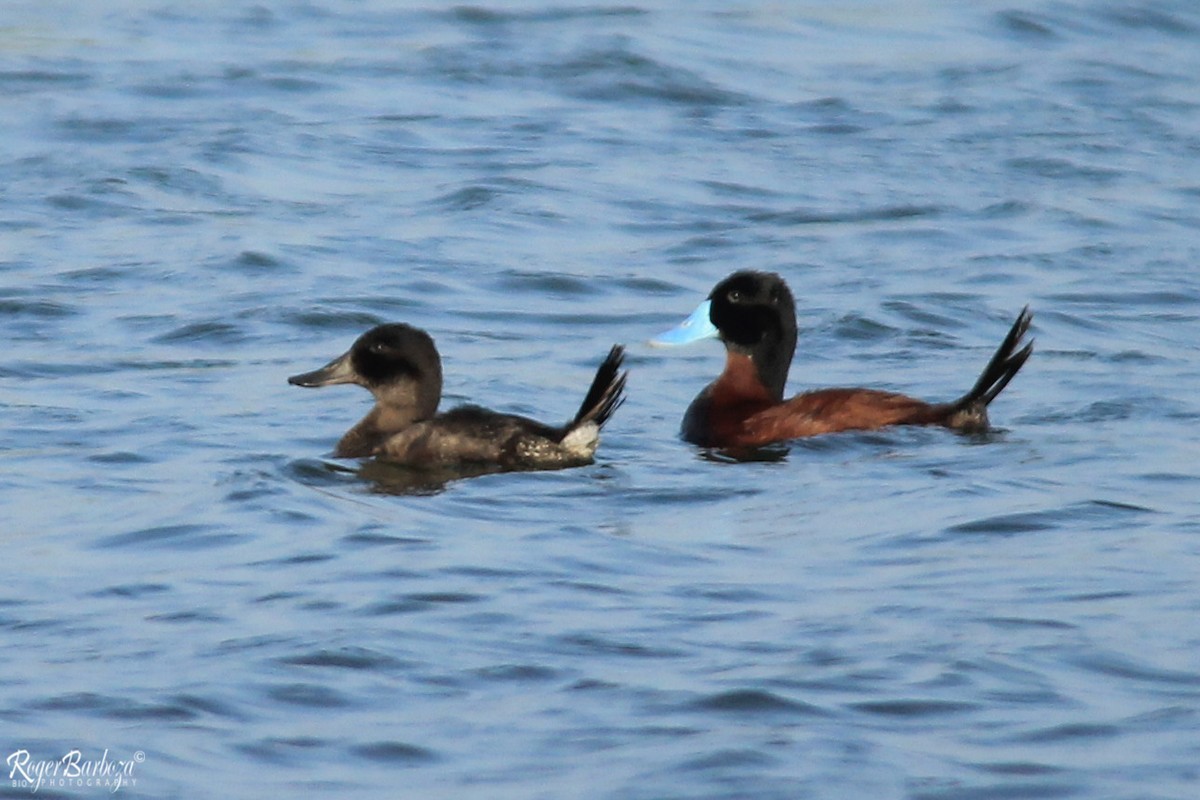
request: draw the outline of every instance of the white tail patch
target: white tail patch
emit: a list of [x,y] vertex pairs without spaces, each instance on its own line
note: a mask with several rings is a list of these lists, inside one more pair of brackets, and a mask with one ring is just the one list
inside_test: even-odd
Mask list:
[[562,438],[561,447],[573,454],[577,454],[582,457],[588,458],[592,457],[599,443],[599,437],[600,427],[594,422],[589,421],[575,427]]

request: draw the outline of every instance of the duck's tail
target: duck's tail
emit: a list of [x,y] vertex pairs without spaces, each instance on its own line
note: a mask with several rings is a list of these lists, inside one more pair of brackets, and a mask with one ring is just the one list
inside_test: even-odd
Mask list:
[[1012,327],[973,387],[965,394],[951,404],[952,412],[947,423],[951,427],[966,430],[985,429],[988,425],[987,406],[1003,390],[1022,367],[1033,351],[1033,341],[1027,342],[1023,348],[1017,349],[1028,329],[1032,318],[1031,310],[1026,306],[1015,321]]
[[624,401],[623,395],[627,374],[620,371],[624,356],[624,348],[620,345],[614,345],[607,357],[597,370],[595,377],[575,418],[561,429],[559,444],[572,463],[589,463],[599,443],[599,433],[601,428]]
[[623,394],[628,372],[620,372],[624,359],[624,346],[615,344],[600,366],[577,414],[567,428],[572,429],[590,422],[601,428],[624,401]]

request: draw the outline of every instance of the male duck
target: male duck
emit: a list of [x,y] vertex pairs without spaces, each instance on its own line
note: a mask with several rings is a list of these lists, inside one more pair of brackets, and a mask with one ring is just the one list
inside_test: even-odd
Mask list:
[[961,431],[983,431],[989,426],[987,407],[1015,375],[1032,353],[1032,342],[1017,350],[1033,316],[1026,306],[973,387],[966,394],[951,402],[931,403],[896,393],[864,388],[831,388],[802,393],[784,401],[783,391],[796,344],[797,330],[794,299],[784,280],[774,273],[738,271],[717,284],[705,302],[679,326],[651,340],[652,345],[679,345],[705,338],[720,338],[726,346],[726,365],[721,375],[698,394],[686,411],[682,425],[682,438],[700,446],[718,448],[752,448],[782,441],[848,430],[872,430],[894,425],[938,425]]

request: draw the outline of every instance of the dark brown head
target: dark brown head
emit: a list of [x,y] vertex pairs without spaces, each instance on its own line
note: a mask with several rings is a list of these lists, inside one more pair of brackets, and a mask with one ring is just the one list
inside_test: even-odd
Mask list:
[[370,391],[383,411],[398,414],[412,421],[429,418],[436,413],[442,389],[442,373],[440,359],[432,338],[423,331],[405,324],[396,323],[377,326],[364,334],[353,344],[349,351],[318,370],[290,377],[288,383],[299,386],[314,387],[351,383],[362,386]]

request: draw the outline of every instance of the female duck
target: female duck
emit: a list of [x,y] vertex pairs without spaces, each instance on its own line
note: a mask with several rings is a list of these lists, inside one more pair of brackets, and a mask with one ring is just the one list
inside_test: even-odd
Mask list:
[[590,464],[599,441],[599,431],[623,400],[622,394],[628,373],[620,373],[624,349],[616,344],[599,368],[575,419],[558,428],[523,417],[500,413],[470,404],[437,414],[442,388],[441,360],[430,335],[406,324],[385,324],[364,333],[346,353],[316,371],[290,377],[288,383],[311,388],[352,382],[370,390],[377,405],[338,442],[334,455],[343,458],[374,457],[414,467],[443,467],[458,464],[487,464],[503,469],[552,469]]
[[894,425],[938,425],[961,431],[979,431],[988,429],[987,407],[1021,368],[1032,352],[1032,342],[1016,350],[1030,323],[1031,313],[1025,308],[971,390],[953,402],[929,403],[900,394],[864,388],[832,388],[803,393],[784,401],[784,388],[797,337],[794,298],[784,281],[776,274],[740,270],[719,283],[700,307],[678,327],[650,341],[656,345],[676,345],[717,336],[727,346],[724,372],[695,398],[685,413],[681,432],[685,440],[701,446],[720,448],[751,448],[791,439],[850,430],[872,430]]

